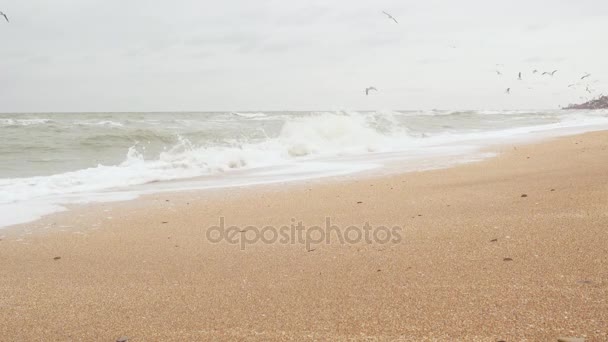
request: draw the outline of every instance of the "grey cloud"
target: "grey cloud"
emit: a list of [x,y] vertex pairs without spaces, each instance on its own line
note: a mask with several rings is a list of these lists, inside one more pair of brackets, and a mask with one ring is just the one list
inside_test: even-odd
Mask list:
[[[313,105],[319,109],[340,107],[359,108],[375,105],[385,108],[456,107],[553,107],[553,102],[562,99],[551,96],[571,77],[576,77],[582,68],[600,78],[608,78],[608,47],[600,33],[608,30],[608,1],[582,0],[578,2],[557,2],[550,0],[495,2],[480,0],[445,1],[381,0],[374,2],[343,0],[311,0],[304,2],[277,0],[184,0],[177,2],[154,0],[53,0],[10,0],[1,5],[12,18],[10,25],[0,25],[0,39],[4,42],[0,54],[0,111],[61,110],[107,111],[156,110],[188,107],[193,110],[242,109],[308,109]],[[560,76],[542,85],[543,95],[505,99],[501,96],[509,81],[488,70],[498,63],[504,63],[505,74],[532,67],[561,68]],[[382,89],[373,103],[361,95],[360,88],[371,83]],[[384,9],[398,18],[400,24],[394,24],[381,14]],[[399,91],[404,89],[418,95],[409,99]]]

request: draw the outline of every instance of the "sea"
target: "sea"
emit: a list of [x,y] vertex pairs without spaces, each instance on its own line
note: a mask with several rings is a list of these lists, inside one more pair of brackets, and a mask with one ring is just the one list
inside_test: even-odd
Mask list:
[[386,111],[231,112],[125,113],[30,113],[0,114],[0,227],[33,221],[45,215],[64,210],[71,204],[135,199],[141,195],[161,192],[218,189],[287,182],[385,172],[400,172],[438,168],[491,157],[488,147],[501,144],[518,143],[608,128],[608,111],[525,110],[511,111],[498,110],[458,111],[439,110],[419,111]]

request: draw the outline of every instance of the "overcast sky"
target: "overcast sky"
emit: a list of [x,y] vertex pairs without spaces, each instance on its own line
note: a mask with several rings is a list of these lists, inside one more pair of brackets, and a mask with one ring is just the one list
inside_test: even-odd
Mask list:
[[[0,10],[8,14],[11,23],[0,22],[0,112],[109,111],[318,110],[351,109],[475,109],[556,108],[588,95],[584,88],[608,94],[608,0],[520,0],[500,1],[478,0],[384,0],[368,1],[346,0],[223,0],[219,1],[195,0],[0,0]],[[587,72],[594,74],[574,90],[567,87]],[[543,71],[559,70],[554,77],[533,75],[532,69]],[[380,91],[368,96],[363,92],[366,86],[376,86]],[[388,11],[400,21],[397,25],[381,14]],[[523,73],[523,81],[516,80],[519,70]],[[507,87],[511,88],[511,95],[504,94]]]

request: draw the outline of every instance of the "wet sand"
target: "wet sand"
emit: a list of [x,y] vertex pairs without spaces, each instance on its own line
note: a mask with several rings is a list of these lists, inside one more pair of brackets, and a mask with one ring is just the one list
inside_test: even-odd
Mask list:
[[[128,202],[87,205],[32,223],[0,230],[0,340],[114,341],[124,335],[131,341],[242,340],[315,340],[556,341],[560,336],[587,337],[587,341],[608,341],[608,132],[597,132],[535,144],[500,147],[500,157],[449,169],[336,181],[318,181],[224,191],[159,194]],[[242,246],[224,241],[215,244],[207,240],[207,228],[218,224],[220,216],[239,230],[229,237],[237,242],[256,234],[247,225],[278,227],[295,223],[324,226],[327,216],[342,234],[352,224],[362,229],[366,221],[380,233],[380,226],[398,227],[387,244],[382,234],[360,242],[303,243],[257,242]],[[318,237],[316,229],[308,231],[311,238]]]

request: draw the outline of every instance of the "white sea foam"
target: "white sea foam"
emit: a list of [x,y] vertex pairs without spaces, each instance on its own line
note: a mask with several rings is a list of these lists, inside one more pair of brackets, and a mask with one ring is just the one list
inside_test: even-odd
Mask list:
[[124,125],[123,123],[109,120],[103,120],[101,121],[92,121],[94,122],[84,121],[76,122],[76,124],[84,126],[97,126],[118,127],[123,127]]
[[[54,174],[20,178],[8,177],[0,178],[0,216],[0,226],[24,222],[61,209],[63,203],[113,199],[113,193],[120,193],[123,199],[132,187],[164,190],[265,183],[316,177],[331,176],[375,168],[389,160],[399,160],[408,164],[408,169],[419,167],[444,166],[449,157],[449,163],[470,160],[473,153],[487,144],[525,138],[564,134],[608,127],[608,112],[535,112],[521,111],[499,112],[492,111],[472,112],[387,112],[357,113],[332,112],[301,115],[282,114],[270,116],[262,113],[228,114],[240,118],[234,121],[241,126],[224,126],[235,130],[227,133],[221,131],[222,125],[199,132],[198,127],[204,128],[211,124],[192,116],[180,119],[152,117],[140,123],[136,131],[123,133],[150,139],[157,138],[162,144],[172,138],[176,141],[153,154],[145,153],[146,144],[138,143],[123,151],[123,159],[121,163],[92,166]],[[107,130],[124,126],[124,120],[118,117],[114,119],[69,121],[65,124],[67,132],[72,132],[72,123],[88,123],[98,127],[100,137],[108,136],[115,139],[116,135],[108,135]],[[54,122],[56,126],[62,124],[61,120],[1,118],[0,124],[13,125],[28,125]],[[263,122],[250,126],[252,119],[267,117],[283,121],[274,131]],[[477,122],[485,116],[493,117],[499,114],[508,115],[510,122],[497,121]],[[191,131],[175,132],[171,123],[182,122],[179,127]],[[156,128],[142,132],[146,124]],[[189,133],[191,138],[185,138],[183,134]],[[109,141],[100,141],[101,147]],[[249,133],[241,133],[245,128]]]
[[53,122],[51,119],[24,119],[0,118],[0,126],[21,126],[42,125],[47,124]]
[[267,117],[267,115],[263,113],[246,113],[232,112],[231,114],[239,117],[246,118],[262,118]]

